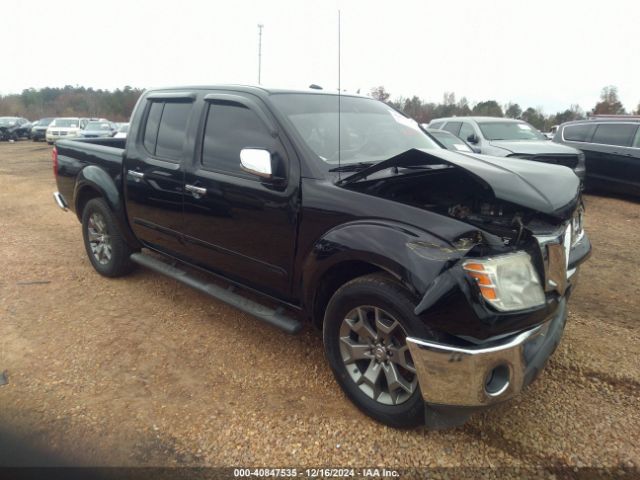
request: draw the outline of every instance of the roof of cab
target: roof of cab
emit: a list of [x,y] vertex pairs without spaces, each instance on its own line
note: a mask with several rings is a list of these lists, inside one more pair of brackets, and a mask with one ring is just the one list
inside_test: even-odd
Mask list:
[[[222,90],[249,93],[259,96],[268,96],[274,94],[300,94],[323,95],[338,95],[338,91],[313,89],[312,88],[304,89],[295,89],[271,88],[263,86],[234,84],[222,84],[220,85],[206,85],[184,86],[176,86],[153,88],[149,89],[146,93],[157,92],[186,91],[196,91],[201,90],[205,91],[212,90]],[[342,92],[341,96],[365,98],[372,98],[364,95],[353,93]]]
[[504,121],[520,123],[524,123],[524,121],[522,120],[504,117],[478,116],[459,116],[457,117],[446,117],[433,119],[432,122],[450,121],[471,120],[477,122],[504,122]]

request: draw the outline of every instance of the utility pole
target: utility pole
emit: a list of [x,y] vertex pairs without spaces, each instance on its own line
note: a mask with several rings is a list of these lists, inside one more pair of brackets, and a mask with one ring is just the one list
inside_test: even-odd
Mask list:
[[261,82],[261,61],[262,53],[261,54],[262,47],[261,49],[262,41],[262,30],[264,25],[262,24],[258,24],[259,33],[258,58],[258,83],[260,86]]

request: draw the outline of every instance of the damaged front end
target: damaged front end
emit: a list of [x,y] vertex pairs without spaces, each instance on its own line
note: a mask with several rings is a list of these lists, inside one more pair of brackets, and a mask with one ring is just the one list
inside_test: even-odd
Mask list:
[[[426,289],[415,313],[428,315],[429,324],[437,329],[472,342],[479,341],[539,324],[557,307],[559,299],[567,293],[569,279],[575,275],[577,266],[590,253],[590,244],[583,230],[583,207],[579,190],[580,182],[573,172],[565,167],[518,160],[461,154],[444,150],[421,150],[413,149],[354,174],[340,182],[344,187],[425,210],[463,222],[473,228],[460,237],[447,239],[455,253]],[[507,268],[487,259],[497,258],[516,253],[528,256],[545,297],[535,307],[526,302],[505,310],[489,285],[481,285],[491,281],[491,268]],[[427,248],[416,241],[408,244],[408,248],[431,256],[435,250]],[[486,272],[474,272],[464,263],[476,260],[475,269],[486,268]],[[452,313],[459,321],[451,322]]]
[[591,246],[583,228],[584,207],[580,198],[578,178],[567,168],[506,159],[490,159],[450,153],[413,150],[342,181],[346,187],[455,219],[471,227],[464,235],[447,239],[452,248],[447,253],[414,240],[406,246],[417,252],[424,252],[425,260],[435,251],[448,255],[448,260],[426,288],[414,310],[431,330],[431,338],[407,338],[427,408],[427,424],[434,428],[451,426],[464,422],[472,411],[508,399],[517,394],[534,379],[560,341],[566,320],[566,304],[577,278],[578,267],[589,255]]

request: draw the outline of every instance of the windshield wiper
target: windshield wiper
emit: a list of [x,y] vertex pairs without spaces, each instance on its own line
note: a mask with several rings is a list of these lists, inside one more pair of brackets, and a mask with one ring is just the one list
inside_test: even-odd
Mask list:
[[343,165],[329,169],[329,172],[345,172],[354,171],[356,172],[364,169],[369,167],[376,162],[359,162],[357,163],[351,163]]

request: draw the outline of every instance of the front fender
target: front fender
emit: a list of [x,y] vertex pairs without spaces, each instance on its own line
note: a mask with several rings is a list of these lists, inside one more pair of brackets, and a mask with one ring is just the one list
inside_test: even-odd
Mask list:
[[96,165],[88,165],[81,170],[77,175],[73,194],[75,210],[79,220],[82,220],[82,212],[79,203],[88,189],[95,192],[102,198],[103,198],[112,212],[125,239],[132,247],[139,248],[139,243],[130,228],[127,219],[123,197],[115,182],[108,172]]
[[457,248],[435,235],[404,224],[386,221],[363,220],[351,222],[335,227],[320,238],[314,245],[303,264],[302,279],[304,304],[309,306],[313,304],[313,297],[323,276],[335,266],[343,262],[358,261],[368,263],[388,272],[399,280],[418,296],[422,296],[432,281],[446,269],[462,257],[471,247]]

